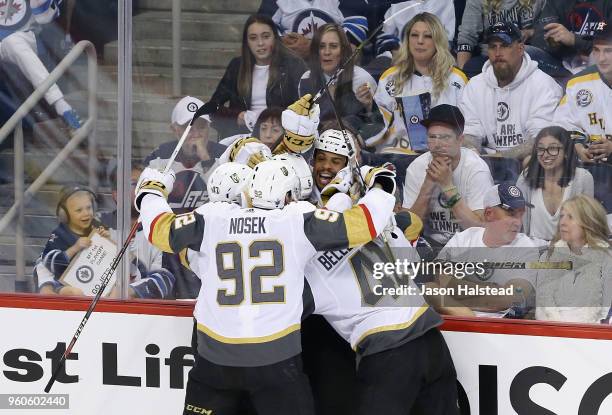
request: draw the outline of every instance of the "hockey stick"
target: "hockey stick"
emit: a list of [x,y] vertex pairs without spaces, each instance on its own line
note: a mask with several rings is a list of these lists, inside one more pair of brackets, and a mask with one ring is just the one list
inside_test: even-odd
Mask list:
[[[108,268],[102,275],[100,287],[88,308],[75,333],[53,372],[51,377],[44,389],[45,393],[49,393],[60,371],[64,365],[67,357],[70,353],[94,310],[117,267],[129,246],[131,240],[137,232],[139,223],[137,220],[132,226],[126,240]],[[169,171],[174,161],[186,139],[194,123],[200,116],[209,114],[215,112],[218,108],[217,104],[210,102],[201,106],[195,113],[191,121],[183,133],[174,150],[163,172],[165,175]]]
[[361,51],[367,43],[369,43],[384,26],[386,24],[402,13],[418,5],[422,4],[427,0],[420,0],[414,4],[402,9],[385,19],[379,26],[374,29],[368,37],[357,46],[351,55],[347,58],[345,62],[340,65],[324,86],[318,91],[312,99],[313,103],[317,103],[328,89],[328,87],[337,81],[338,77],[342,72],[347,64],[353,60]]

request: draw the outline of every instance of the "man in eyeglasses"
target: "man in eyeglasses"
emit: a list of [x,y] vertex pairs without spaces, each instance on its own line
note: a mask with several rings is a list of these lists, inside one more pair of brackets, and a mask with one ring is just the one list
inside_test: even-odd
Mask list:
[[[453,287],[454,297],[458,304],[480,311],[494,312],[511,309],[516,317],[522,317],[534,303],[534,291],[536,272],[532,270],[519,269],[520,261],[538,261],[538,250],[535,242],[520,231],[525,207],[533,207],[526,202],[520,189],[512,183],[505,182],[485,189],[484,202],[484,222],[482,227],[473,227],[455,235],[446,245],[438,256],[439,260],[461,264],[472,263],[475,267],[472,273],[465,266],[460,274],[457,270],[454,275],[441,275],[437,282],[443,287]],[[511,295],[488,294],[485,287],[494,288],[507,288],[513,286]],[[505,269],[482,266],[485,261],[517,265],[516,270],[509,266]],[[474,289],[480,286],[480,292]],[[463,286],[461,291],[458,286]]]
[[460,106],[466,120],[465,131],[466,141],[476,149],[506,157],[522,159],[530,154],[533,144],[533,139],[542,128],[551,124],[555,108],[562,94],[560,86],[549,76],[540,70],[537,63],[526,54],[520,31],[512,22],[499,22],[489,27],[486,35],[489,61],[485,63],[482,73],[471,79],[464,89]]
[[592,54],[595,64],[578,74],[567,82],[566,94],[561,101],[554,117],[555,123],[571,131],[577,131],[587,136],[586,144],[577,143],[575,147],[578,154],[583,161],[601,161],[607,158],[608,162],[612,161],[610,155],[612,151],[612,24],[602,23],[595,32],[592,49]]
[[442,247],[455,233],[473,226],[480,226],[482,219],[484,191],[494,183],[488,165],[473,151],[462,146],[463,140],[464,119],[460,110],[455,106],[444,104],[432,108],[428,118],[421,122],[427,129],[429,151],[416,158],[407,168],[405,181],[402,207],[409,210],[422,218],[424,225],[424,237],[434,246]]

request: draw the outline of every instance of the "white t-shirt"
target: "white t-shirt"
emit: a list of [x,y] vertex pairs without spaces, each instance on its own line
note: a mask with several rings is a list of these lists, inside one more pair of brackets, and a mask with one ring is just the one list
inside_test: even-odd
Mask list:
[[551,216],[544,203],[543,192],[542,188],[533,189],[528,187],[522,174],[517,181],[517,185],[521,190],[525,196],[528,202],[534,205],[534,207],[526,210],[523,220],[524,230],[529,236],[539,238],[547,241],[551,241],[557,230],[557,226],[559,219],[561,203],[574,196],[580,194],[584,194],[593,197],[594,193],[594,183],[593,178],[590,172],[582,168],[576,168],[574,179],[563,190],[563,194],[561,202],[556,212]]
[[[461,157],[458,165],[453,172],[453,182],[462,198],[472,211],[484,209],[483,197],[486,191],[493,186],[493,181],[489,167],[483,159],[473,151],[465,148],[461,148]],[[434,190],[430,200],[427,218],[423,218],[424,226],[424,236],[444,245],[453,235],[461,230],[460,225],[452,214],[451,209],[443,208],[439,202],[441,198],[441,190],[438,185]],[[414,160],[407,168],[403,194],[403,207],[409,209],[414,205],[426,176],[426,170],[432,159],[431,152],[427,152]]]
[[[447,261],[470,262],[480,262],[486,260],[490,262],[515,262],[538,261],[539,255],[536,242],[521,232],[516,237],[510,244],[494,248],[487,247],[483,241],[485,227],[472,227],[462,232],[455,234],[448,242],[438,255],[438,259]],[[518,278],[528,280],[535,288],[537,271],[521,269],[487,269],[483,275],[469,275],[464,278],[469,281],[495,283],[503,285],[510,280]]]
[[266,97],[266,93],[269,76],[269,65],[259,65],[255,64],[253,68],[251,99],[251,105],[248,111],[246,111],[245,118],[245,122],[248,128],[252,131],[259,115],[267,106]]

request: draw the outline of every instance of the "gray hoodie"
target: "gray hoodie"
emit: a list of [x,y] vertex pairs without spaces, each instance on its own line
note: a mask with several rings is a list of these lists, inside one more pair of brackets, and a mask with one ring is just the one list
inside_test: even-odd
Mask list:
[[480,44],[481,50],[481,54],[486,55],[486,44],[484,41],[484,34],[489,27],[499,21],[508,21],[517,24],[519,28],[524,29],[532,27],[544,4],[544,0],[533,0],[530,7],[522,7],[519,0],[503,0],[499,11],[485,11],[483,5],[483,0],[467,0],[465,9],[459,30],[457,40],[457,51],[465,51],[474,53],[474,48]]

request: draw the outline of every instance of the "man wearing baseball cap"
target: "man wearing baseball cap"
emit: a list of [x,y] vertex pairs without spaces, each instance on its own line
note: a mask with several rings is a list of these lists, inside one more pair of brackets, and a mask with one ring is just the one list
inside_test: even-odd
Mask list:
[[576,131],[588,137],[585,143],[577,143],[575,147],[580,158],[584,161],[593,161],[597,162],[606,160],[612,164],[612,103],[609,98],[612,94],[612,23],[602,23],[596,28],[593,39],[592,55],[595,65],[589,67],[569,80],[566,89],[566,94],[562,99],[555,113],[554,122],[570,131]]
[[489,61],[484,64],[482,73],[472,78],[464,89],[461,101],[459,106],[465,117],[465,129],[466,141],[478,150],[482,149],[489,153],[495,153],[499,156],[522,159],[530,154],[534,138],[540,130],[551,123],[555,109],[562,94],[561,87],[549,76],[539,69],[537,62],[533,61],[525,51],[525,46],[521,40],[521,32],[514,23],[500,21],[489,27],[486,34]]
[[432,108],[427,118],[421,122],[427,129],[427,143],[429,151],[416,158],[407,168],[403,194],[403,207],[418,215],[424,223],[424,236],[433,246],[441,247],[458,231],[474,226],[480,226],[482,219],[484,191],[493,184],[490,171],[486,163],[473,151],[462,146],[463,140],[464,117],[456,106],[444,104]]
[[521,262],[538,261],[538,250],[535,242],[520,231],[525,209],[533,206],[526,202],[520,188],[509,182],[503,182],[498,185],[491,186],[486,189],[483,200],[484,208],[484,222],[482,227],[472,227],[453,236],[439,254],[438,259],[442,261],[481,263],[488,262],[511,263],[517,266],[510,269],[494,269],[482,267],[483,272],[476,271],[470,275],[459,275],[442,275],[439,279],[440,286],[455,287],[462,285],[471,287],[484,286],[506,288],[511,285],[515,287],[513,295],[491,296],[455,295],[454,299],[461,304],[477,310],[492,311],[507,310],[517,303],[523,303],[519,308],[512,311],[516,314],[525,313],[533,304],[535,280],[535,273],[531,270],[519,269]]
[[[171,168],[177,174],[173,192],[168,196],[168,201],[174,212],[179,214],[191,211],[209,200],[206,188],[207,177],[216,167],[217,160],[227,147],[209,140],[210,124],[210,115],[203,115],[195,121]],[[162,144],[151,153],[145,160],[145,166],[163,170],[183,133],[193,118],[195,113],[204,103],[198,98],[187,96],[177,102],[171,113],[171,123],[170,128],[174,136],[174,140]],[[199,291],[200,281],[196,275],[182,266],[177,255],[164,253],[162,266],[176,276],[175,293],[176,298],[196,298]]]

